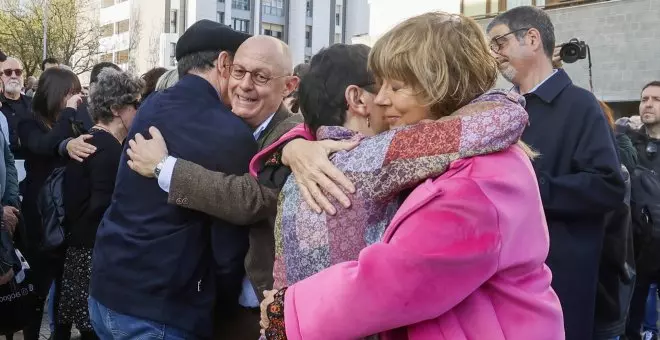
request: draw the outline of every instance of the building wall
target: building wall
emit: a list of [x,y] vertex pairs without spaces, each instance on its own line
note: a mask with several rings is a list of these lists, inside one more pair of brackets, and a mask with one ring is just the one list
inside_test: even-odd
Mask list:
[[[635,101],[639,100],[641,87],[652,80],[660,80],[660,63],[657,58],[660,54],[660,0],[618,0],[563,8],[546,10],[554,23],[557,43],[565,42],[576,37],[586,42],[591,48],[594,92],[597,98],[608,102]],[[588,89],[588,62],[584,60],[563,66],[575,84]],[[501,79],[497,84],[501,87],[511,87],[505,80]],[[479,20],[484,28],[491,20]]]

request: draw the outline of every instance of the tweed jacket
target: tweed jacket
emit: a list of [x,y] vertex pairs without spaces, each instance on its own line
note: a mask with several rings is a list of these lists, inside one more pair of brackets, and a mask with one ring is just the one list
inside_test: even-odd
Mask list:
[[[250,247],[245,260],[246,271],[260,300],[263,299],[263,290],[272,289],[273,281],[274,245],[273,230],[277,207],[279,188],[272,188],[262,185],[248,173],[240,176],[226,174],[212,171],[191,162],[179,159],[174,167],[168,199],[168,203],[191,209],[200,211],[238,225],[250,226]],[[284,106],[280,107],[257,141],[260,151],[276,141],[284,134],[303,121],[302,115],[290,113]]]

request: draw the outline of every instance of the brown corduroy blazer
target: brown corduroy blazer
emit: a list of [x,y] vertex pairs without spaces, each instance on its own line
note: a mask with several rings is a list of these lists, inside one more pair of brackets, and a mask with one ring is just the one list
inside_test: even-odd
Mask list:
[[[260,185],[257,179],[248,174],[237,176],[212,171],[191,162],[180,159],[175,164],[168,197],[168,203],[203,212],[234,224],[250,227],[250,247],[245,260],[246,271],[260,300],[264,299],[262,291],[272,289],[273,284],[274,240],[273,230],[276,213],[279,190]],[[282,104],[257,141],[259,150],[266,148],[295,126],[303,122],[302,115],[290,113]]]

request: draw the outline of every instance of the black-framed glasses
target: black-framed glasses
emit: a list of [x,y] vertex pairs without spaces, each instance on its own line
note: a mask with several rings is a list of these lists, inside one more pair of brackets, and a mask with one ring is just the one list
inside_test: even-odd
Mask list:
[[251,79],[254,84],[262,86],[267,85],[271,80],[286,77],[289,75],[276,76],[274,77],[270,76],[263,72],[259,71],[250,71],[239,65],[233,64],[229,66],[230,76],[238,80],[242,80],[248,73],[251,75]]
[[504,42],[505,44],[506,40],[503,40],[503,38],[521,31],[527,31],[531,29],[532,28],[523,28],[515,30],[514,30],[502,35],[497,36],[491,39],[491,41],[489,45],[490,49],[495,53],[500,53],[498,52],[502,49]]
[[18,77],[22,76],[23,72],[23,70],[21,69],[4,69],[3,72],[6,77],[11,77],[13,73],[14,74]]

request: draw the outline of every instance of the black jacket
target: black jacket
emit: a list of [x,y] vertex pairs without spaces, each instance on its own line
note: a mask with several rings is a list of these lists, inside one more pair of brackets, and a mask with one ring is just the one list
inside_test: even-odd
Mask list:
[[605,231],[605,215],[621,206],[624,198],[625,189],[613,134],[593,93],[573,85],[566,72],[560,69],[533,92],[525,95],[530,124],[521,138],[542,154],[533,164],[537,176],[550,236],[550,249],[547,263],[553,273],[552,285],[558,295],[563,308],[567,340],[583,340],[592,338],[598,270]]
[[23,144],[19,137],[18,130],[18,125],[21,120],[32,116],[32,98],[24,95],[20,96],[19,100],[16,101],[8,99],[2,95],[0,95],[0,100],[2,103],[2,113],[6,116],[8,124],[9,132],[10,147],[15,159],[24,159],[22,144]]

